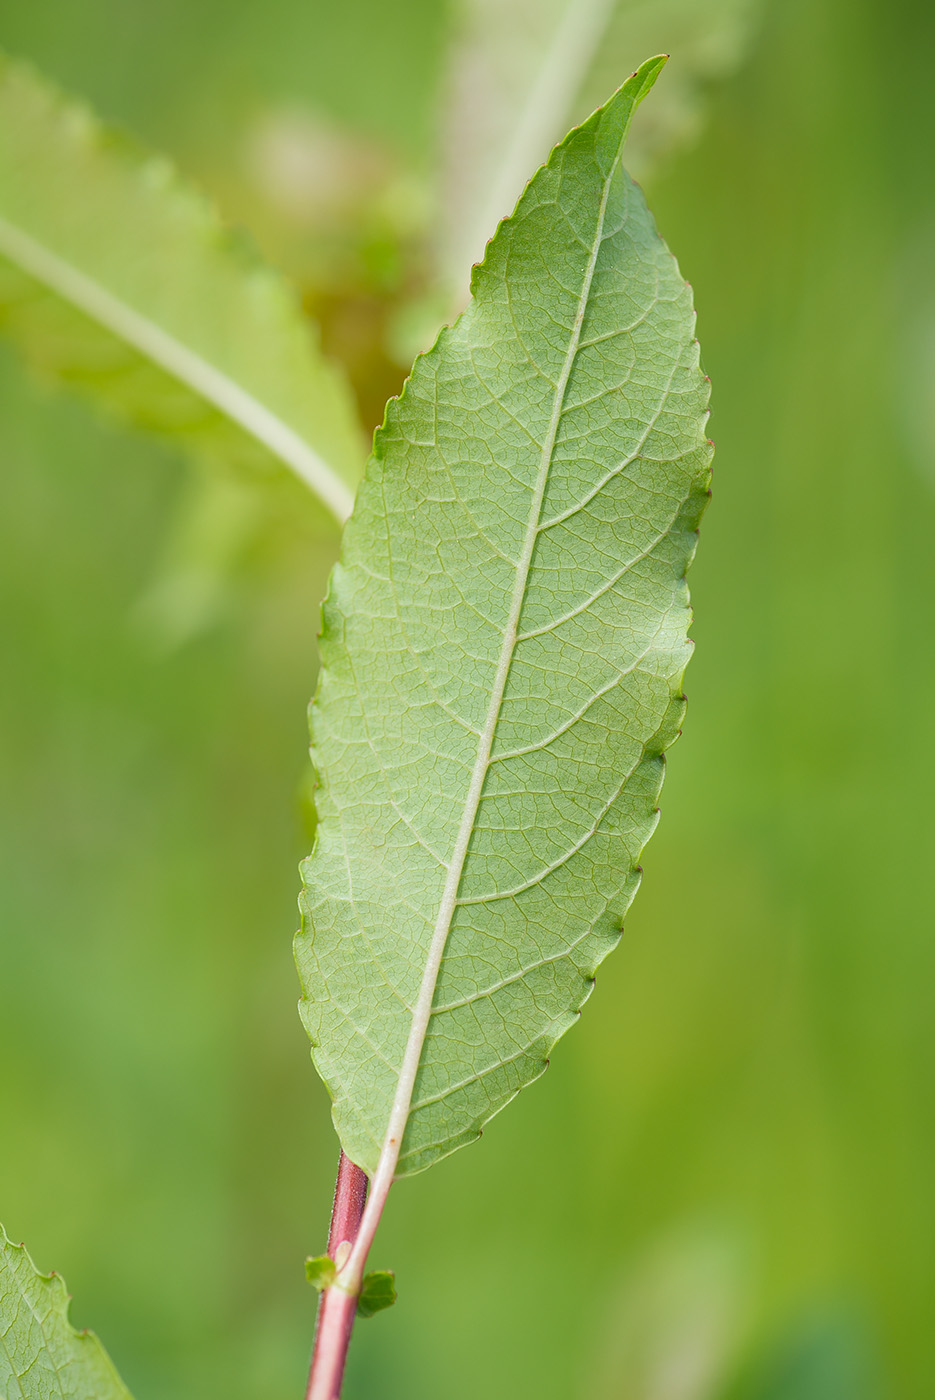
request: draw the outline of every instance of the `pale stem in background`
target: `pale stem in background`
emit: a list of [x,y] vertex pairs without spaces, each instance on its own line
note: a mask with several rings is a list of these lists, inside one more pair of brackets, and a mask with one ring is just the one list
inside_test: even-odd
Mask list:
[[481,259],[486,244],[502,218],[512,210],[530,171],[535,169],[552,142],[556,130],[563,127],[575,97],[592,64],[613,13],[616,0],[568,0],[542,57],[527,95],[504,142],[502,157],[489,174],[487,199],[479,206],[476,218],[465,222],[447,252],[453,279],[452,290],[458,311],[467,297],[470,267]]
[[304,439],[242,387],[166,331],[0,217],[0,250],[30,275],[108,329],[182,383],[190,387],[267,448],[302,479],[323,502],[340,526],[344,524],[353,509],[354,493]]

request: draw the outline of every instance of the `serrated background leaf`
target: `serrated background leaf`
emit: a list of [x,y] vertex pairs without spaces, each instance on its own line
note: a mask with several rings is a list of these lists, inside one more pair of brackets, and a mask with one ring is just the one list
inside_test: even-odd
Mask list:
[[284,281],[225,228],[209,203],[180,178],[166,159],[140,151],[129,139],[102,126],[84,106],[64,98],[29,68],[0,55],[0,326],[43,375],[84,391],[126,420],[251,471],[290,466],[322,502],[329,517],[343,519],[350,507],[362,457],[362,439],[344,377],[321,354],[294,295]]
[[558,147],[488,249],[467,311],[415,368],[378,438],[323,611],[322,680],[313,713],[314,756],[321,776],[319,844],[304,869],[303,926],[297,945],[305,1019],[345,1152],[372,1174],[378,1159],[432,949],[447,936],[398,1168],[399,1174],[420,1170],[478,1135],[484,1122],[543,1070],[551,1046],[575,1019],[638,884],[638,855],[654,826],[665,749],[679,730],[689,614],[685,578],[706,497],[710,451],[704,432],[709,388],[699,368],[690,293],[619,158],[622,139],[655,61]]
[[0,1225],[0,1394],[7,1400],[130,1400],[129,1394],[95,1334],[74,1329],[68,1318],[69,1297],[63,1280],[58,1275],[45,1276],[36,1269],[24,1246],[12,1244]]

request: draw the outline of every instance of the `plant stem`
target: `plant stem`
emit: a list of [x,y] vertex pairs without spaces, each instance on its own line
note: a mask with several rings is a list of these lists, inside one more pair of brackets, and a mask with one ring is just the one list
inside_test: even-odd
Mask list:
[[[320,1302],[306,1400],[339,1400],[348,1347],[356,1313],[357,1295],[337,1286],[333,1286],[323,1291]],[[357,1238],[367,1196],[368,1180],[364,1172],[347,1158],[342,1149],[339,1160],[327,1253],[339,1266]]]

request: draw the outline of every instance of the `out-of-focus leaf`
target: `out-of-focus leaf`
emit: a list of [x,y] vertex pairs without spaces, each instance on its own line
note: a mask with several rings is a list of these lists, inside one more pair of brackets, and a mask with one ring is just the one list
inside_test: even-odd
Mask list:
[[686,139],[697,128],[705,85],[729,72],[740,60],[759,0],[541,0],[460,0],[451,61],[443,157],[443,240],[439,253],[444,283],[462,303],[467,289],[467,269],[479,259],[498,222],[513,206],[528,175],[569,123],[582,120],[631,68],[636,54],[655,51],[672,54],[662,90],[635,124],[628,146],[628,166],[637,178],[643,177],[652,161]]
[[64,98],[27,67],[0,55],[0,326],[16,341],[30,363],[53,379],[82,389],[138,426],[172,436],[237,466],[265,469],[285,464],[310,487],[330,517],[342,523],[350,511],[362,456],[360,434],[344,378],[322,355],[289,287],[225,229],[212,207],[180,178],[165,159],[139,151],[129,140],[104,128],[86,108]]
[[380,1270],[370,1272],[364,1276],[357,1302],[357,1313],[359,1317],[368,1318],[390,1307],[398,1300],[395,1285],[395,1275],[393,1271]]
[[0,1225],[0,1394],[7,1400],[131,1400],[126,1389],[95,1334],[74,1329],[68,1319],[69,1298],[63,1280],[58,1276],[39,1274],[24,1247],[11,1243]]
[[543,1071],[552,1045],[574,1022],[639,883],[638,856],[656,823],[664,754],[681,724],[689,615],[685,578],[707,494],[710,448],[704,435],[709,387],[700,369],[690,292],[619,158],[630,118],[663,64],[655,58],[553,152],[489,247],[466,312],[417,364],[377,439],[323,611],[322,678],[313,713],[313,750],[321,781],[317,846],[304,868],[303,928],[296,942],[305,1020],[345,1152],[380,1182],[389,1170],[416,1172],[477,1137],[486,1121]]
[[231,602],[231,579],[246,547],[253,540],[264,519],[265,493],[261,487],[237,474],[215,468],[214,464],[196,463],[169,528],[154,575],[135,607],[135,619],[142,633],[159,652],[172,652],[215,623]]
[[335,1263],[328,1254],[320,1256],[306,1258],[306,1279],[319,1291],[323,1290],[331,1286],[335,1281],[337,1270]]
[[799,1320],[765,1363],[756,1368],[756,1378],[751,1385],[743,1385],[731,1395],[749,1400],[882,1400],[881,1369],[872,1334],[866,1319],[859,1313],[839,1306]]
[[745,1252],[734,1232],[708,1223],[655,1240],[646,1253],[632,1262],[617,1286],[609,1289],[600,1343],[594,1348],[593,1373],[585,1392],[595,1400],[724,1400],[724,1387],[732,1372],[743,1326],[747,1288]]

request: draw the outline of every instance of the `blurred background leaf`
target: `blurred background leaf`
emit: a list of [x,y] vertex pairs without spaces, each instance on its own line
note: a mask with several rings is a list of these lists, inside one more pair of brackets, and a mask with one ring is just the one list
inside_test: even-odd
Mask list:
[[734,1393],[747,1400],[845,1400],[880,1400],[888,1391],[883,1388],[872,1339],[872,1329],[867,1319],[853,1310],[840,1306],[836,1308],[817,1308],[808,1315],[798,1318],[755,1365],[753,1378]]
[[177,439],[226,464],[259,470],[291,467],[320,505],[324,516],[340,526],[350,512],[364,448],[342,374],[322,357],[287,285],[224,228],[211,206],[161,157],[147,153],[99,122],[86,106],[65,98],[27,66],[0,56],[0,323],[32,364],[53,381],[77,387],[133,424]]
[[[664,816],[622,946],[604,967],[586,1025],[478,1147],[395,1191],[378,1252],[396,1270],[403,1302],[355,1340],[347,1397],[621,1400],[640,1372],[627,1333],[630,1299],[649,1293],[654,1337],[703,1337],[709,1400],[772,1400],[811,1369],[835,1400],[930,1400],[935,1380],[930,1301],[935,1290],[931,859],[935,749],[925,702],[935,679],[931,629],[935,503],[930,413],[935,305],[931,6],[916,0],[765,0],[738,67],[707,89],[705,129],[646,176],[650,202],[695,291],[707,369],[714,379],[715,493],[691,586],[698,616],[687,732],[671,757]],[[314,685],[316,610],[328,563],[301,511],[270,507],[239,558],[214,624],[171,653],[152,646],[139,616],[194,478],[169,447],[99,422],[31,382],[6,350],[0,353],[0,589],[5,631],[0,716],[0,1112],[0,1216],[70,1282],[78,1324],[93,1323],[138,1400],[301,1395],[315,1307],[302,1262],[323,1247],[337,1149],[294,1008],[295,867],[304,849],[305,705]],[[297,283],[329,351],[344,363],[369,430],[405,371],[403,346],[438,285],[432,211],[454,14],[434,0],[165,4],[36,0],[3,8],[0,39],[191,171]],[[269,143],[303,167],[308,136],[369,173],[319,213],[285,205]],[[639,1283],[683,1268],[713,1233],[717,1283]],[[210,505],[191,566],[220,548]],[[673,50],[657,96],[680,70],[677,46]],[[620,55],[622,77],[647,55]]]

